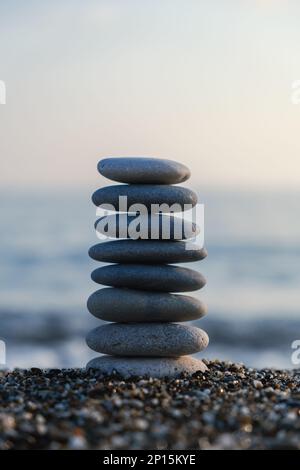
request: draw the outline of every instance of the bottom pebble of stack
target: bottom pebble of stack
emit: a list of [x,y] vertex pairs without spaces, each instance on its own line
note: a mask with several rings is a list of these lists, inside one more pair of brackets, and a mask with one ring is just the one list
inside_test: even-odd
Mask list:
[[116,357],[104,355],[93,359],[86,365],[87,369],[98,369],[105,375],[110,375],[115,372],[124,378],[129,378],[134,376],[153,377],[153,378],[176,377],[183,373],[192,374],[198,372],[204,372],[208,370],[206,366],[202,361],[192,357],[186,356],[175,358],[168,358],[154,357],[150,358],[143,357],[139,358],[133,357]]

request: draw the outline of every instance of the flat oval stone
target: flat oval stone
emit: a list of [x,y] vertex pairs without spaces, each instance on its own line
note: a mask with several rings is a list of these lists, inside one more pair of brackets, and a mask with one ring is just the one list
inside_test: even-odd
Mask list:
[[100,174],[109,179],[123,183],[152,184],[175,184],[185,182],[190,176],[190,171],[185,165],[171,160],[145,157],[136,158],[130,157],[116,157],[114,158],[107,158],[100,160],[97,167]]
[[179,322],[195,320],[204,316],[207,310],[205,305],[199,300],[190,296],[155,292],[150,292],[127,289],[113,288],[103,288],[93,293],[89,298],[87,302],[87,307],[91,314],[98,318],[107,321],[124,323],[137,322]]
[[173,323],[135,323],[131,324],[113,323],[109,323],[98,327],[88,333],[86,341],[88,346],[97,352],[110,355],[125,356],[174,357],[196,353],[206,348],[209,342],[207,334],[198,327]]
[[[189,210],[197,204],[197,196],[195,192],[187,188],[175,186],[161,185],[127,185],[116,185],[104,187],[97,190],[93,193],[92,198],[93,203],[97,206],[101,206],[105,208],[109,205],[109,209],[119,212],[135,212],[139,210],[137,206],[131,207],[137,204],[142,205],[150,211],[152,205],[166,205],[163,210],[156,210],[152,206],[153,212],[180,212],[184,210]],[[126,196],[126,200],[123,207],[119,197]]]
[[111,375],[115,373],[126,379],[132,377],[137,376],[159,378],[170,377],[168,378],[178,377],[183,373],[192,375],[197,372],[205,372],[209,369],[202,361],[192,357],[186,356],[175,358],[137,358],[129,357],[125,358],[108,356],[104,355],[93,359],[86,366],[87,369],[96,369],[101,371],[105,375]]
[[207,256],[207,251],[196,244],[177,241],[171,242],[150,240],[152,241],[134,240],[118,240],[99,243],[91,247],[89,251],[89,256],[93,259],[98,261],[114,263],[147,263],[151,264],[178,263],[184,263],[202,260]]
[[92,272],[91,276],[93,281],[99,284],[116,287],[121,287],[144,290],[168,292],[185,292],[197,290],[203,287],[206,282],[204,277],[196,271],[186,268],[167,265],[153,265],[131,264],[118,264],[116,265],[110,265],[98,268]]
[[132,215],[115,213],[115,214],[102,217],[95,222],[95,227],[97,232],[108,237],[119,238],[129,238],[135,240],[139,239],[146,240],[179,240],[190,239],[197,236],[200,232],[200,228],[196,224],[189,220],[185,220],[181,218],[160,214],[153,214],[152,216]]

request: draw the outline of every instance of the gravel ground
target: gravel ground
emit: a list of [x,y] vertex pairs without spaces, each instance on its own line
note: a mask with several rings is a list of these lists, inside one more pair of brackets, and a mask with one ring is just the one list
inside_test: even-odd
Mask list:
[[0,449],[221,449],[300,449],[300,370],[289,371],[264,369],[260,370],[249,369],[240,364],[205,361],[210,370],[204,374],[198,372],[192,376],[166,380],[136,378],[126,382],[116,376],[104,377],[94,371],[87,372],[81,369],[43,370],[38,369],[6,371],[0,372]]

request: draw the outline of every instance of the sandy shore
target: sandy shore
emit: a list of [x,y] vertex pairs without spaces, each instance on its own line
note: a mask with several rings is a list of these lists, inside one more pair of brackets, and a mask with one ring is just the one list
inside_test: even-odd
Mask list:
[[142,379],[138,378],[126,382],[115,376],[103,378],[98,373],[79,369],[49,370],[32,369],[0,372],[0,449],[216,449],[300,449],[300,370],[284,371],[248,369],[242,365],[215,361],[207,363],[210,372],[171,380]]

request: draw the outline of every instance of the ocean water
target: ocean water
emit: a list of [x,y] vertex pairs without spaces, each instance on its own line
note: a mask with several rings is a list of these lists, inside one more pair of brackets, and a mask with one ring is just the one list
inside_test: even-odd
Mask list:
[[[201,356],[241,362],[254,367],[297,367],[292,362],[292,342],[300,338],[299,300],[300,270],[300,239],[299,192],[218,191],[199,189],[199,197],[205,205],[205,242],[209,255],[205,260],[189,266],[202,272],[207,278],[207,287],[195,294],[209,305],[208,315],[197,323],[210,334],[210,346]],[[75,190],[1,191],[0,296],[0,338],[6,342],[7,367],[83,367],[89,358],[96,356],[85,346],[84,335],[99,323],[86,310],[86,299],[98,287],[90,279],[90,273],[98,264],[87,256],[88,247],[98,241],[93,228],[95,209],[90,201],[90,189],[79,188]]]

